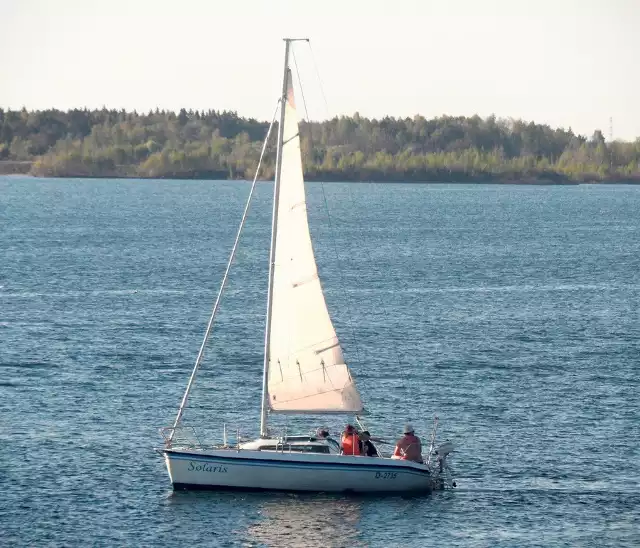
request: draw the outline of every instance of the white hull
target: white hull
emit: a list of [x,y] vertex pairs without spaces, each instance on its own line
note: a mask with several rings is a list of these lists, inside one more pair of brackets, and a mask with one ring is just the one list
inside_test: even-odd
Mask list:
[[197,449],[164,449],[164,455],[173,488],[212,489],[274,490],[320,492],[388,493],[431,492],[439,482],[433,479],[427,466],[409,461],[383,458],[326,454],[313,454],[226,449],[203,450]]

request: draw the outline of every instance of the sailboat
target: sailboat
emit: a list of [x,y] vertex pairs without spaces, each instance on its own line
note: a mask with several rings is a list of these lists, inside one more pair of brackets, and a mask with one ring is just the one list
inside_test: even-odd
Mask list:
[[450,441],[435,447],[435,425],[429,449],[422,462],[381,456],[375,457],[343,454],[340,443],[329,435],[274,435],[268,428],[269,413],[310,414],[316,415],[343,414],[359,416],[364,410],[362,400],[344,358],[341,346],[329,314],[318,273],[308,223],[298,123],[289,59],[292,42],[300,39],[285,40],[284,76],[279,104],[279,118],[269,266],[263,367],[260,436],[256,440],[242,441],[237,434],[235,444],[228,443],[226,426],[222,444],[206,446],[196,441],[181,441],[179,433],[186,428],[182,423],[183,414],[204,352],[249,207],[250,194],[207,329],[173,427],[162,429],[165,443],[161,449],[173,488],[273,490],[324,492],[427,492],[453,485],[446,457],[454,450]]

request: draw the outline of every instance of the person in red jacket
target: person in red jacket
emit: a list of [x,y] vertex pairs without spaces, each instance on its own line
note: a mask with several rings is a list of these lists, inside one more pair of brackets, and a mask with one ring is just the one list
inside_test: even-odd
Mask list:
[[341,441],[341,454],[346,455],[361,455],[360,447],[359,438],[357,433],[355,429],[352,425],[347,425],[343,433]]
[[414,429],[410,424],[406,424],[403,431],[404,434],[402,438],[397,442],[393,456],[396,458],[400,458],[405,460],[409,460],[420,463],[423,463],[421,440],[414,433]]

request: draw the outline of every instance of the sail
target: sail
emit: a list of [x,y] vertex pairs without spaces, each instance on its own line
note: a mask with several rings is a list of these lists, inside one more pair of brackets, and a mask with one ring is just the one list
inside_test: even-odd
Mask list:
[[268,382],[268,403],[271,410],[278,412],[359,412],[364,407],[344,360],[341,347],[329,315],[318,274],[308,225],[297,115],[295,105],[291,74],[288,70],[288,89],[283,130],[282,158],[273,277],[273,283]]

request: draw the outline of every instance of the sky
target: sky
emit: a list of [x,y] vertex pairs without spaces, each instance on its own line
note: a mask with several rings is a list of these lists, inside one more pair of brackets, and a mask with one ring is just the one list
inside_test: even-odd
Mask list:
[[589,136],[599,127],[607,138],[630,140],[640,136],[640,0],[201,0],[0,0],[0,107],[16,109],[73,108],[177,109],[234,110],[240,115],[270,120],[281,85],[284,46],[281,37],[299,36],[311,38],[311,47],[298,43],[294,51],[311,120],[358,113],[363,116],[489,116],[520,118],[567,129]]

